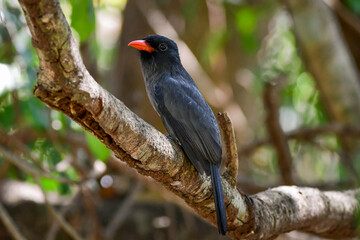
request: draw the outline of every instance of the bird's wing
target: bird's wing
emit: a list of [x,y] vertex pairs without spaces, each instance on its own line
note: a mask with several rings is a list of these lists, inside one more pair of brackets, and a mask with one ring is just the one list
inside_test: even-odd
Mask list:
[[180,142],[185,152],[197,169],[201,172],[200,165],[207,172],[209,172],[209,166],[208,162],[215,164],[220,164],[222,151],[221,146],[221,141],[219,131],[216,120],[210,108],[205,101],[195,84],[192,84],[169,77],[159,82],[155,87],[154,91],[156,106],[158,112],[162,118],[164,124],[170,135],[174,135]]

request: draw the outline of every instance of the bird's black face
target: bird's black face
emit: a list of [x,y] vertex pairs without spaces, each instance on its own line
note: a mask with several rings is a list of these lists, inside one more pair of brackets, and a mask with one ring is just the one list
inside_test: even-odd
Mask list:
[[129,43],[129,45],[139,50],[140,54],[141,61],[143,65],[155,65],[158,67],[166,67],[172,64],[180,63],[180,60],[177,46],[175,42],[165,37],[158,35],[150,35],[140,40],[136,40]]

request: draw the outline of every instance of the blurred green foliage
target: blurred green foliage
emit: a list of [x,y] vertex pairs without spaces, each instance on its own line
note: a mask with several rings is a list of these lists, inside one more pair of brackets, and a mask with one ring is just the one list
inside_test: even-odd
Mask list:
[[347,6],[349,10],[359,17],[360,17],[360,1],[356,0],[342,0],[342,1],[345,5],[346,6]]
[[[216,4],[223,16],[216,21],[215,27],[205,21],[197,21],[208,12],[203,10],[204,3],[200,0],[186,0],[175,3],[181,8],[172,8],[172,0],[160,0],[154,2],[160,13],[164,8],[171,11],[162,13],[171,22],[180,21],[174,29],[179,30],[179,37],[189,29],[196,33],[201,28],[208,29],[203,36],[193,36],[198,45],[187,41],[205,71],[212,79],[217,87],[230,95],[232,105],[224,106],[220,111],[237,108],[241,111],[248,107],[259,115],[255,127],[247,123],[242,131],[250,131],[248,145],[269,138],[265,121],[266,110],[262,102],[265,83],[279,84],[279,113],[281,126],[285,133],[308,127],[317,127],[330,122],[322,105],[314,78],[305,70],[305,65],[299,54],[290,19],[278,2],[266,1],[259,3],[231,0],[219,1],[207,1],[206,4]],[[74,195],[81,187],[91,185],[91,193],[96,201],[106,195],[128,192],[122,179],[128,176],[114,176],[114,185],[105,191],[101,183],[101,174],[114,174],[114,170],[109,163],[111,152],[103,143],[60,112],[50,109],[42,102],[33,96],[33,90],[39,65],[38,57],[31,43],[31,39],[22,12],[16,0],[3,0],[0,16],[5,24],[0,25],[0,144],[38,170],[51,175],[53,179],[39,177],[40,186],[47,192],[54,192],[60,195]],[[122,15],[126,5],[126,0],[105,0],[101,1],[75,0],[60,0],[60,4],[78,42],[84,63],[96,80],[106,88],[112,90],[112,68],[118,68],[119,36],[114,33],[114,41],[108,41],[105,29],[109,23],[117,22],[120,30],[124,20]],[[312,185],[345,182],[350,181],[349,173],[341,161],[342,149],[335,134],[325,134],[305,139],[288,139],[293,163],[295,184]],[[239,165],[240,169],[239,176],[244,177],[252,183],[266,188],[282,184],[279,170],[277,153],[272,144],[265,144],[240,157]],[[0,152],[0,180],[12,179],[37,184],[31,173],[22,170],[9,162]],[[235,96],[240,94],[234,90],[241,84],[241,94],[250,95],[252,100],[245,108]],[[342,0],[354,13],[360,16],[360,0]],[[81,181],[81,184],[67,184],[55,178]],[[249,75],[244,84],[238,75],[243,70]],[[140,93],[139,89],[134,90],[131,86],[120,86],[134,92],[134,100]],[[21,139],[24,147],[8,139],[12,136]],[[115,15],[102,22],[100,18],[107,14]],[[355,159],[355,167],[360,170],[360,159]],[[139,16],[139,21],[146,21],[144,16]],[[140,72],[139,66],[135,62],[134,67]],[[245,121],[250,121],[244,110]],[[237,75],[231,80],[230,74]],[[204,22],[209,26],[201,26]],[[238,144],[240,151],[243,146]]]
[[228,32],[224,29],[221,28],[216,30],[208,35],[202,49],[202,54],[200,58],[200,62],[207,68],[211,67],[210,66],[209,61],[210,63],[210,58],[216,58],[224,49],[225,44],[228,40]]
[[[42,102],[33,96],[32,92],[36,79],[36,74],[39,64],[38,57],[31,43],[25,20],[17,1],[11,0],[5,0],[1,9],[4,24],[0,24],[0,73],[1,77],[0,86],[0,127],[11,135],[16,135],[17,132],[27,131],[32,135],[39,135],[39,137],[31,138],[25,141],[26,146],[30,152],[36,156],[41,160],[44,167],[49,170],[54,177],[63,177],[75,180],[79,179],[79,172],[70,165],[60,170],[56,167],[61,163],[64,165],[67,156],[70,152],[70,142],[63,141],[55,138],[53,134],[64,137],[79,131],[79,127],[60,112],[51,110]],[[74,0],[70,2],[73,10],[71,16],[71,26],[78,32],[80,42],[86,42],[94,32],[95,28],[95,14],[92,1]],[[69,185],[45,178],[41,178],[40,181],[44,189],[48,191],[55,191],[61,194],[67,194],[71,192]],[[96,157],[104,161],[109,157],[110,151],[90,137],[88,137],[89,147],[95,154]],[[31,176],[25,173],[21,173],[12,166],[7,171],[7,177],[12,178],[21,179],[30,182],[34,182]],[[28,156],[30,154],[26,153],[21,154],[25,160],[35,165]],[[18,146],[14,147],[9,145],[9,149],[18,152]],[[0,164],[4,163],[2,155],[0,153]],[[99,148],[98,152],[93,148]]]
[[257,43],[255,35],[257,24],[258,16],[257,18],[257,13],[255,9],[249,6],[239,9],[236,13],[235,18],[237,30],[239,31],[241,37],[241,41],[246,50],[250,51],[254,51],[257,45]]
[[93,3],[92,1],[84,0],[70,0],[71,6],[72,6],[71,21],[71,27],[79,34],[80,38],[80,43],[87,41],[91,34],[94,32],[96,23],[94,8]]
[[[264,81],[274,84],[280,85],[280,123],[284,131],[287,132],[298,129],[302,127],[315,127],[330,122],[319,98],[319,93],[316,87],[313,77],[306,71],[303,63],[298,54],[294,35],[290,26],[288,16],[280,13],[272,20],[273,27],[263,43],[259,55],[259,67],[255,72],[257,77],[254,86],[256,92],[261,96],[264,86]],[[348,175],[343,173],[345,172],[339,157],[335,154],[340,148],[336,135],[332,134],[328,134],[314,138],[311,144],[298,140],[292,140],[289,142],[297,177],[301,182],[307,183],[345,180]],[[277,163],[277,156],[272,148],[265,147],[253,154],[255,166],[252,167],[253,171],[254,181],[262,182],[271,181],[275,183],[279,178]],[[263,165],[270,170],[272,174],[270,179],[267,171],[264,172],[256,170]]]
[[[66,164],[68,154],[81,159],[84,154],[71,152],[72,143],[66,140],[67,136],[80,134],[91,156],[85,154],[89,158],[98,159],[106,163],[111,153],[103,144],[91,135],[87,133],[61,113],[50,109],[32,95],[39,63],[25,24],[25,20],[16,0],[4,0],[2,11],[6,24],[0,24],[0,72],[2,78],[0,82],[0,126],[11,134],[29,129],[40,136],[25,143],[27,147],[37,155],[54,176],[72,179],[79,179],[81,174],[74,166],[58,167]],[[200,47],[201,51],[198,57],[201,63],[207,67],[211,57],[217,57],[224,53],[230,39],[234,37],[239,38],[240,44],[246,55],[256,56],[258,60],[257,66],[248,68],[254,75],[249,92],[256,95],[256,99],[261,99],[265,81],[272,81],[282,77],[286,79],[280,93],[280,114],[282,127],[286,132],[305,126],[316,126],[329,121],[321,104],[314,80],[306,70],[297,50],[294,34],[289,23],[291,19],[280,13],[276,13],[266,38],[259,39],[262,17],[269,9],[248,4],[237,4],[230,1],[224,1],[224,8],[229,6],[229,15],[226,20],[235,26],[235,31],[231,32],[225,27],[210,30]],[[315,144],[308,144],[294,140],[289,141],[294,161],[297,177],[304,182],[343,180],[347,179],[347,173],[335,153],[339,148],[336,136],[329,134],[313,140]],[[107,7],[107,3],[122,9],[127,1],[98,1],[95,8],[92,1],[84,0],[61,1],[64,12],[72,27],[76,31],[75,35],[82,47],[86,47],[92,56],[100,73],[99,79],[106,78],[103,74],[111,68],[116,56],[115,46],[105,46],[98,40],[96,11]],[[279,178],[276,153],[272,147],[267,146],[261,148],[252,155],[249,161],[249,174],[255,182],[266,185],[278,182]],[[186,0],[179,11],[184,19],[195,19],[199,11],[200,1]],[[46,190],[65,194],[71,192],[71,188],[67,185],[46,179],[41,179],[41,183]],[[356,0],[343,0],[355,13],[360,14],[360,1]],[[20,175],[13,166],[7,173],[7,177],[25,179],[32,182],[31,177]],[[265,126],[254,129],[255,140],[264,137]],[[263,106],[254,105],[254,111],[264,111]],[[0,154],[0,165],[5,162]]]

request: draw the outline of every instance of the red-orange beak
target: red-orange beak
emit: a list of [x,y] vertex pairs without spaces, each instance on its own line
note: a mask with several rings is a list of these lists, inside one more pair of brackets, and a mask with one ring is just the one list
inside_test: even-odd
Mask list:
[[155,49],[148,44],[145,40],[136,40],[131,42],[127,45],[133,47],[141,51],[146,51],[150,53],[155,50]]

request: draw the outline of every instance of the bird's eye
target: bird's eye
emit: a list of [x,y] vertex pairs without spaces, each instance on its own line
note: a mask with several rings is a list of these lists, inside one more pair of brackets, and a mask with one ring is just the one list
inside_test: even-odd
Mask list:
[[168,48],[167,44],[163,43],[161,43],[158,48],[162,51],[166,51]]

